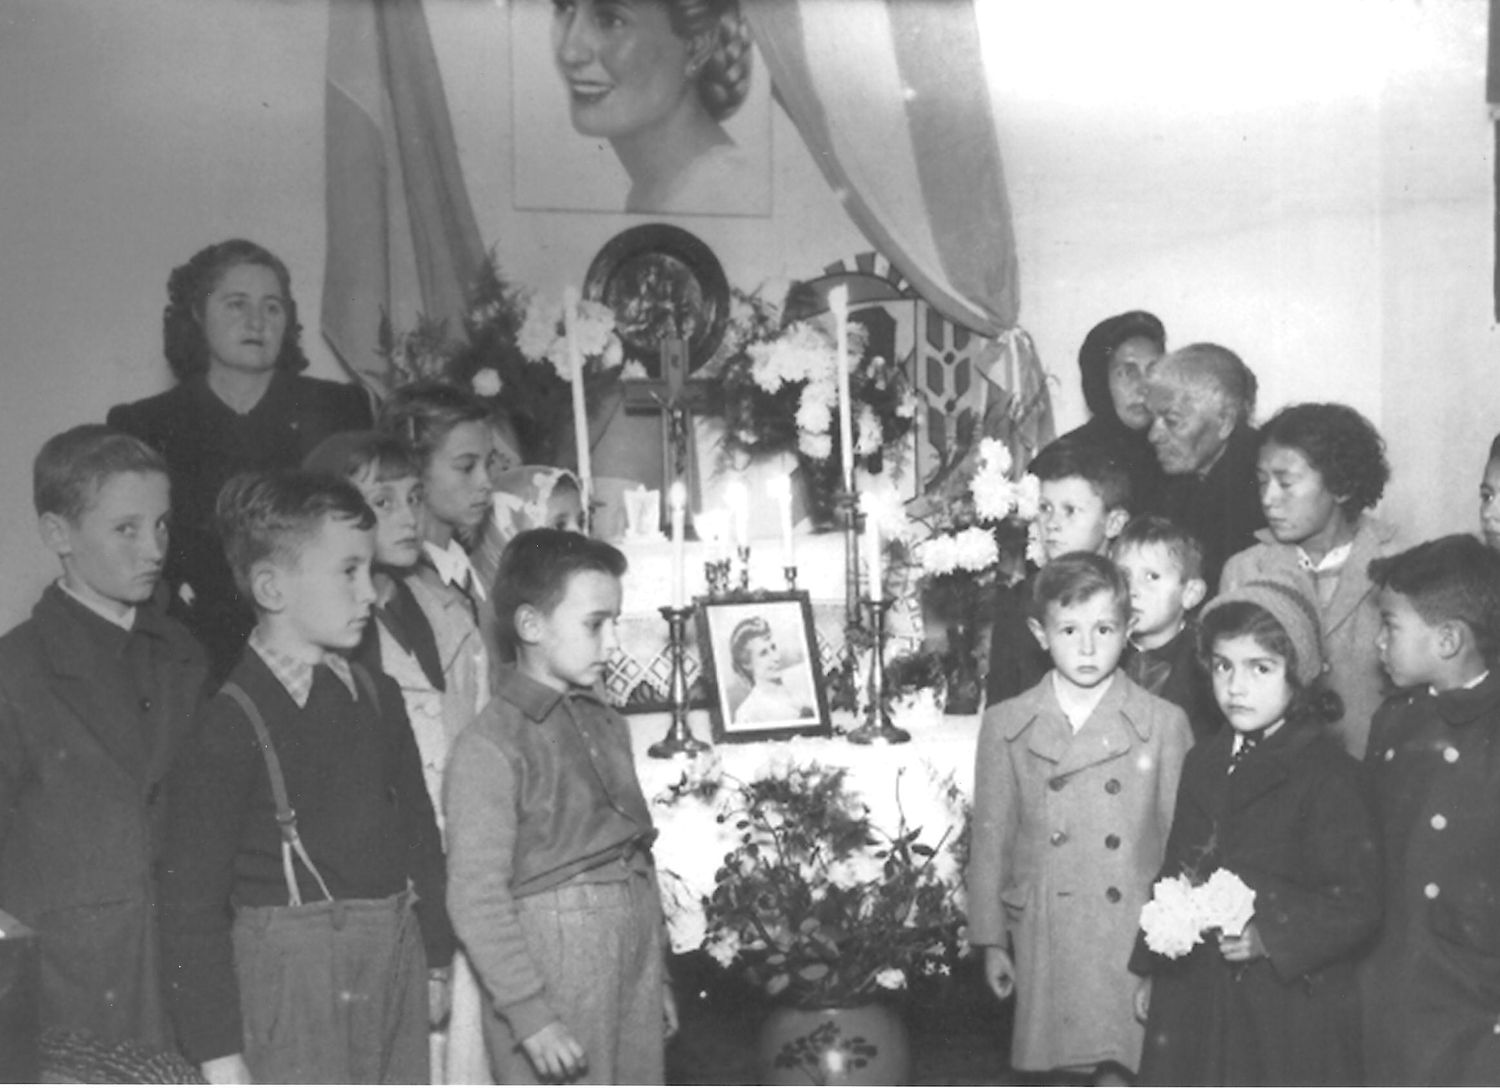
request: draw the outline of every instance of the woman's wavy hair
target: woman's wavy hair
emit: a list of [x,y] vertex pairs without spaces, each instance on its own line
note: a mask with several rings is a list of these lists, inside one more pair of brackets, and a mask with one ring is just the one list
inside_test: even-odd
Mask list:
[[716,122],[732,116],[749,94],[753,67],[750,32],[740,8],[739,0],[665,0],[670,26],[676,36],[691,43],[695,38],[710,37],[713,46],[694,76],[697,92],[704,108]]
[[730,639],[730,653],[732,670],[749,684],[755,683],[750,669],[751,651],[751,644],[758,639],[769,639],[773,637],[772,630],[767,620],[759,616],[752,616],[739,622],[733,630]]
[[1273,445],[1300,452],[1311,467],[1319,473],[1327,490],[1338,499],[1343,513],[1351,520],[1380,500],[1390,476],[1390,467],[1385,455],[1385,443],[1373,424],[1352,407],[1336,403],[1303,403],[1284,408],[1263,425],[1260,434],[1262,448]]
[[230,239],[201,249],[187,262],[172,270],[167,287],[169,299],[163,315],[164,354],[175,377],[180,383],[207,371],[209,360],[209,350],[202,324],[203,309],[207,299],[230,269],[242,265],[259,265],[276,274],[286,305],[287,323],[276,367],[288,373],[299,373],[310,365],[300,345],[301,327],[287,266],[269,250],[246,239]]
[[491,418],[490,409],[482,399],[458,387],[436,380],[420,380],[396,388],[382,402],[377,423],[378,430],[399,439],[411,452],[421,471],[425,472],[436,452],[450,433],[461,424],[473,422],[488,423]]

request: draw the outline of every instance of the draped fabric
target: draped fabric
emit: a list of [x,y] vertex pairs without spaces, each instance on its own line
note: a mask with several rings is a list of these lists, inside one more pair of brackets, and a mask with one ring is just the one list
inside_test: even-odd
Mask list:
[[1016,324],[1019,300],[1014,238],[973,0],[757,0],[742,7],[774,82],[776,93],[828,180],[863,233],[905,275],[927,301],[952,320],[993,338]]
[[447,320],[454,331],[460,328],[468,290],[485,253],[461,172],[446,99],[421,0],[331,0],[326,83],[326,191],[327,251],[322,307],[322,333],[347,370],[382,391],[384,363],[377,349],[383,313],[399,328],[413,328],[418,315]]
[[1494,319],[1500,323],[1500,0],[1490,0],[1489,8],[1486,95],[1495,139],[1494,172],[1494,182],[1495,194],[1493,216],[1494,259],[1495,263],[1492,286]]

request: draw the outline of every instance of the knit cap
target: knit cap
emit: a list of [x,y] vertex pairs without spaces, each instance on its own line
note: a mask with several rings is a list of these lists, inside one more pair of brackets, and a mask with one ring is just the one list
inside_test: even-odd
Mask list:
[[1235,601],[1249,602],[1263,608],[1277,621],[1286,633],[1294,649],[1296,658],[1296,679],[1304,686],[1310,685],[1323,673],[1325,665],[1322,649],[1319,617],[1316,607],[1306,595],[1288,584],[1267,580],[1253,580],[1217,597],[1204,609],[1200,621],[1222,606]]

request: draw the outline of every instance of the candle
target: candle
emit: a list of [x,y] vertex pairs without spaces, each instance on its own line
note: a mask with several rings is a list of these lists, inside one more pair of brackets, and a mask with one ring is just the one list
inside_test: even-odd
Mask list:
[[682,609],[685,604],[685,561],[684,557],[686,488],[681,480],[672,483],[669,493],[673,572],[672,605],[673,609]]
[[567,354],[571,376],[571,387],[578,476],[580,483],[580,496],[586,528],[588,528],[592,484],[591,461],[588,420],[584,383],[584,359],[578,346],[575,331],[579,294],[575,287],[570,286],[564,289],[564,320]]
[[854,474],[852,414],[849,370],[848,285],[840,285],[829,292],[829,306],[834,316],[836,335],[836,374],[840,435],[840,448],[844,490],[852,495]]
[[783,567],[795,567],[790,477],[786,475],[778,475],[771,478],[766,488],[779,508],[783,555]]
[[735,547],[745,547],[748,543],[748,489],[741,479],[730,480],[725,489],[725,496],[730,515],[732,538]]
[[873,502],[869,501],[870,496],[866,496],[865,509],[867,558],[869,594],[871,600],[883,599],[882,550],[880,528]]

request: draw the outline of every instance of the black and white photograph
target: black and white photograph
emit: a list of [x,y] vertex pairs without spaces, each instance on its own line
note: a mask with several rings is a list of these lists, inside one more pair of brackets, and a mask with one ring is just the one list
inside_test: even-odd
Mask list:
[[705,667],[712,677],[718,693],[713,705],[716,737],[727,741],[764,739],[773,736],[827,734],[829,727],[809,601],[806,593],[768,594],[754,601],[704,601],[699,604],[699,643],[705,650]]

